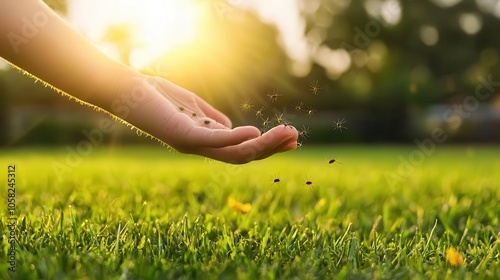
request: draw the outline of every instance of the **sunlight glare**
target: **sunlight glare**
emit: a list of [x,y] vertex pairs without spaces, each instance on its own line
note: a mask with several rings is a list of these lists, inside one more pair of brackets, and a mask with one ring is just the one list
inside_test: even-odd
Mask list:
[[130,48],[129,61],[132,67],[139,69],[147,65],[152,61],[168,51],[189,43],[195,39],[198,31],[199,21],[203,7],[192,0],[150,0],[146,1],[134,0],[123,1],[117,0],[103,0],[99,1],[79,0],[70,0],[68,11],[68,18],[73,25],[90,39],[104,45],[111,44],[104,39],[111,26],[130,26],[128,43]]
[[170,0],[166,1],[158,0],[152,0],[148,1],[138,1],[143,8],[134,20],[133,24],[137,27],[137,32],[134,39],[139,43],[139,47],[132,52],[130,60],[133,67],[137,68],[141,68],[147,65],[153,60],[167,51],[171,50],[186,44],[194,40],[197,34],[198,20],[201,13],[200,8],[191,1],[187,0],[180,1]]

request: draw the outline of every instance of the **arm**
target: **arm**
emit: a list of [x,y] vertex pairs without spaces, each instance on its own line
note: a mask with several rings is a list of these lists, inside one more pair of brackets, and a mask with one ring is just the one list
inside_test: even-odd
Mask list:
[[262,136],[256,127],[240,127],[231,129],[231,122],[225,115],[218,111],[194,94],[163,79],[144,75],[107,57],[69,26],[55,13],[40,0],[0,0],[0,55],[13,64],[63,92],[118,117],[165,142],[181,152],[197,154],[232,163],[242,163],[266,157],[278,152],[296,148],[297,131],[289,127],[277,127]]
[[108,58],[70,27],[54,12],[40,0],[20,0],[16,1],[0,0],[0,55],[8,61],[34,75],[40,79],[77,98],[104,108],[109,106],[110,95],[121,76],[134,75],[133,70]]

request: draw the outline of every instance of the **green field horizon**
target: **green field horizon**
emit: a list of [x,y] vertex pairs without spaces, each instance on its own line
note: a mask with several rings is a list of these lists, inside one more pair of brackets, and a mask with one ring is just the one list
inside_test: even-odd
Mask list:
[[[0,158],[4,171],[0,175],[0,182],[7,182],[7,165],[16,165],[15,215],[16,235],[15,272],[9,271],[9,217],[5,190],[0,217],[2,232],[2,257],[0,278],[37,279],[292,279],[500,279],[500,174],[500,147],[461,145],[420,148],[416,146],[355,146],[349,145],[305,146],[301,149],[277,155],[267,159],[243,165],[231,165],[173,152],[161,147],[98,147],[84,154],[73,154],[64,147],[38,147],[0,150]],[[446,253],[451,248],[464,260],[456,266]],[[231,204],[228,199],[251,205],[248,213]]]

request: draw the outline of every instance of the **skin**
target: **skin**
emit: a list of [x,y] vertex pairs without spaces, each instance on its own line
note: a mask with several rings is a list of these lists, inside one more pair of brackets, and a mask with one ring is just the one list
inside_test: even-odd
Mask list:
[[295,149],[297,145],[298,131],[292,127],[278,126],[261,135],[258,128],[251,126],[233,127],[229,118],[193,93],[163,78],[147,76],[106,56],[87,40],[70,27],[66,22],[40,0],[0,0],[0,56],[19,68],[70,96],[96,107],[127,122],[159,139],[182,153],[195,154],[230,163],[239,164],[265,158],[277,153]]

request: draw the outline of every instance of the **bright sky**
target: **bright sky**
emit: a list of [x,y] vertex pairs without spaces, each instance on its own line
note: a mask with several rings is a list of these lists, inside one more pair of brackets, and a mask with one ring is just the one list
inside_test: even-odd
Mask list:
[[[132,67],[141,68],[156,57],[169,50],[193,39],[196,35],[197,21],[201,12],[201,7],[196,5],[190,0],[129,0],[125,1],[117,0],[69,0],[68,7],[68,19],[73,26],[86,37],[95,42],[99,42],[102,38],[107,27],[112,24],[129,23],[137,28],[134,34],[136,40],[144,46],[137,47],[131,58]],[[228,1],[222,0],[212,0],[213,3],[221,2],[232,4],[237,7],[256,10],[263,20],[278,27],[281,33],[279,40],[287,53],[298,65],[297,69],[308,70],[309,55],[304,34],[305,24],[299,14],[299,0],[288,0],[285,6],[282,0],[232,0]],[[100,46],[103,51],[116,58],[116,53],[111,44]]]
[[[68,7],[68,21],[81,33],[94,42],[99,42],[104,36],[107,28],[111,25],[127,24],[134,27],[132,34],[136,43],[135,50],[131,55],[131,62],[134,67],[141,68],[156,57],[168,50],[195,38],[197,27],[197,21],[200,12],[200,7],[193,4],[191,0],[148,0],[144,1],[138,0],[69,0]],[[116,56],[111,44],[107,45],[99,45],[103,50],[111,56]]]
[[283,0],[240,0],[242,6],[256,11],[264,22],[275,25],[280,31],[280,36],[279,40],[288,56],[293,60],[292,68],[292,72],[299,76],[307,74],[310,69],[310,52],[304,32],[306,25],[305,21],[300,14],[300,0],[288,0],[285,5]]
[[[301,5],[307,5],[304,9],[313,10],[317,8],[318,1],[306,0],[195,0],[68,0],[68,21],[81,33],[99,46],[102,51],[115,58],[119,58],[116,47],[111,44],[102,42],[106,29],[111,25],[125,25],[134,26],[133,40],[136,44],[130,58],[131,66],[139,69],[144,67],[166,52],[189,42],[195,38],[198,30],[198,21],[207,5],[214,5],[210,8],[224,7],[231,12],[232,5],[238,8],[254,10],[264,22],[274,25],[280,32],[278,40],[291,60],[291,72],[297,76],[308,75],[312,60],[326,68],[331,78],[336,78],[348,69],[352,62],[348,52],[341,49],[333,50],[320,44],[317,38],[321,32],[310,32],[309,42],[305,34],[305,22],[300,14]],[[397,24],[401,18],[400,0],[366,0],[365,7],[374,18],[390,24]],[[468,34],[476,34],[483,25],[477,14],[462,14],[459,19],[460,27]],[[436,44],[439,39],[439,32],[432,26],[420,26],[421,40],[428,45]],[[500,0],[475,0],[479,8],[500,17]],[[438,5],[448,7],[455,5],[463,0],[431,0]],[[351,0],[332,0],[337,5],[344,5]],[[7,64],[0,61],[0,70],[6,68]],[[205,7],[199,5],[204,2]]]

